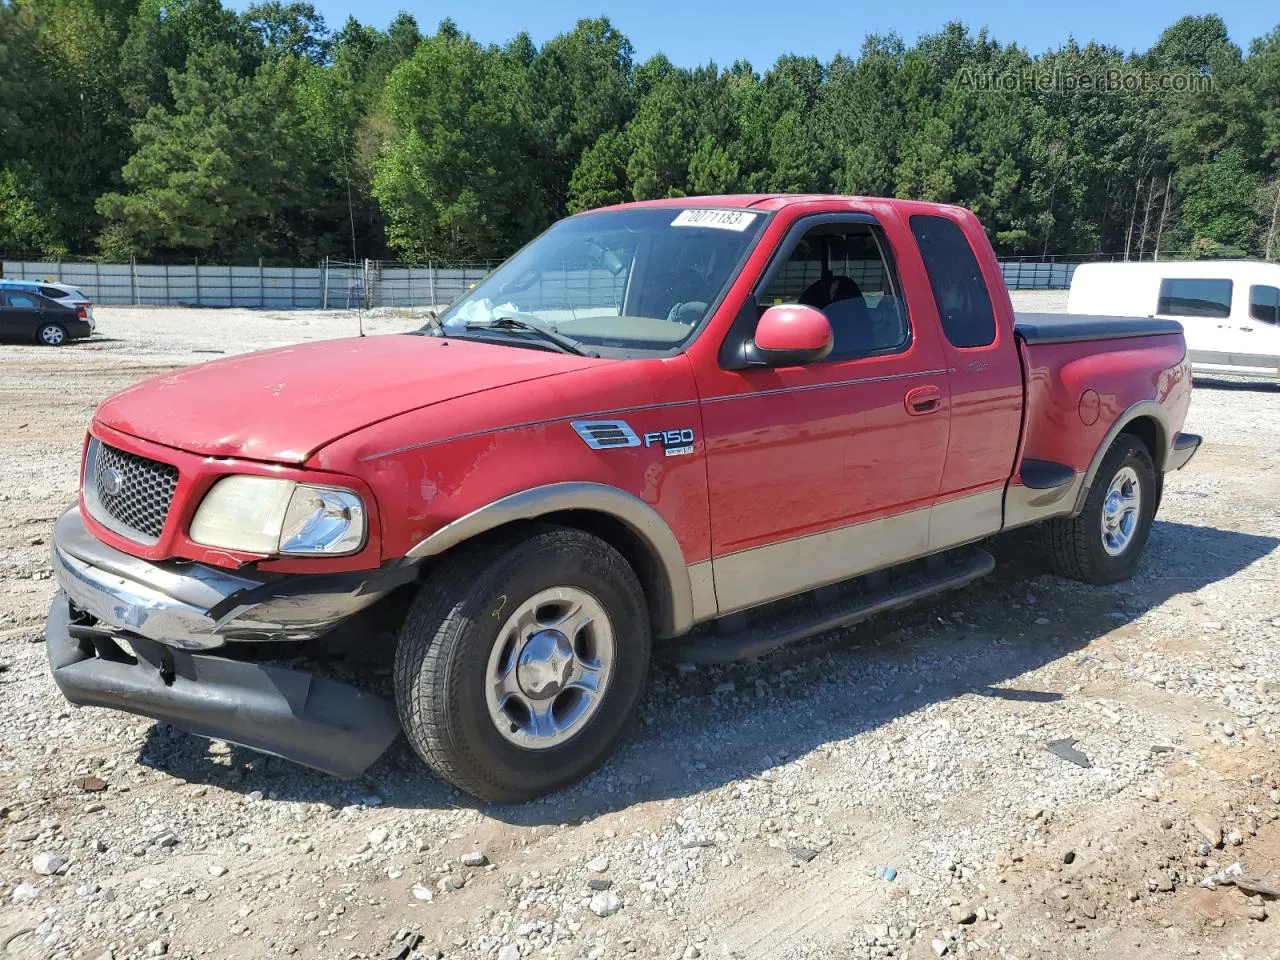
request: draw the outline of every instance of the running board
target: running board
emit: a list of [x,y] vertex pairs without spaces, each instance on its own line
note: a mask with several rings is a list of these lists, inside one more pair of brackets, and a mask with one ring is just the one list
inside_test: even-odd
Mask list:
[[[787,608],[782,612],[769,615],[765,609],[736,614],[699,628],[672,647],[672,653],[682,661],[707,664],[759,657],[783,645],[829,631],[848,627],[885,612],[894,610],[936,594],[961,587],[993,571],[995,559],[983,549],[971,549],[951,555],[936,556],[811,592],[771,606]],[[827,599],[833,594],[841,594],[835,599]]]

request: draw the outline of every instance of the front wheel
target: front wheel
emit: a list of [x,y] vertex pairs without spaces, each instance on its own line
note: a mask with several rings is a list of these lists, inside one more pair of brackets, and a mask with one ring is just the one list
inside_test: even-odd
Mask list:
[[52,323],[41,325],[37,333],[37,339],[39,343],[48,346],[61,346],[67,341],[67,332],[60,324]]
[[1046,522],[1047,550],[1054,569],[1059,575],[1091,583],[1104,584],[1122,581],[1132,576],[1148,538],[1157,507],[1158,489],[1155,469],[1147,446],[1136,437],[1122,434],[1104,457],[1079,515],[1072,518],[1058,518]]
[[396,701],[407,738],[422,758],[445,780],[484,800],[516,803],[572,784],[598,766],[612,751],[640,699],[649,667],[650,627],[643,590],[629,563],[610,544],[578,529],[540,526],[523,538],[467,548],[446,560],[439,575],[426,583],[407,616],[397,647],[395,670]]

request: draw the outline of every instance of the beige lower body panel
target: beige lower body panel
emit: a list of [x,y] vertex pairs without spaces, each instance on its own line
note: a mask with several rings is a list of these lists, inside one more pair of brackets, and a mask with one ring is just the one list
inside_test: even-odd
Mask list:
[[743,551],[689,567],[696,620],[703,621],[892,566],[991,536],[1002,530],[1072,513],[1085,475],[1081,472],[1069,483],[1048,491],[1012,485],[938,503],[933,506]]
[[718,607],[714,581],[713,562],[709,560],[692,564],[687,567],[693,602],[693,618],[695,623],[713,619],[718,615]]
[[789,596],[903,562],[930,553],[930,509],[924,508],[731,554],[714,560],[715,590],[721,615]]
[[931,552],[936,552],[993,535],[1001,529],[1003,517],[1004,488],[1002,487],[936,503],[931,511],[929,544]]
[[1085,473],[1081,472],[1076,474],[1072,481],[1062,486],[1046,490],[1030,488],[1019,485],[1010,485],[1005,495],[1004,512],[1004,529],[1023,526],[1058,516],[1065,516],[1073,513],[1085,479]]

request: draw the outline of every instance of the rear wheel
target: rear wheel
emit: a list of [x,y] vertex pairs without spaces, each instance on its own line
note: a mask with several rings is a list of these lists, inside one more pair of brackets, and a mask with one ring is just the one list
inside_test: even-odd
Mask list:
[[1158,498],[1158,482],[1150,452],[1142,440],[1122,433],[1104,457],[1079,515],[1072,518],[1059,518],[1046,522],[1046,545],[1053,567],[1059,575],[1091,583],[1114,583],[1132,576],[1146,543],[1155,514]]
[[443,778],[483,800],[519,802],[570,785],[600,764],[610,754],[638,703],[649,667],[650,629],[644,594],[632,568],[613,546],[574,528],[543,527],[521,540],[470,548],[447,560],[441,575],[425,584],[407,618],[398,643],[395,667],[396,700],[407,738],[422,758]]
[[59,346],[64,344],[68,338],[67,331],[60,324],[50,323],[41,326],[37,333],[37,339],[39,343],[49,346]]

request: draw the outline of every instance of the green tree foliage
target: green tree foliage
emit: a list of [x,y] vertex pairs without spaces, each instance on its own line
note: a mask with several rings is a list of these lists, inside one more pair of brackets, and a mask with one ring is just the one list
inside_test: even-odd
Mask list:
[[1254,209],[1260,184],[1258,176],[1251,170],[1243,152],[1236,148],[1228,148],[1196,168],[1187,186],[1188,193],[1182,204],[1182,224],[1194,241],[1209,241],[1227,248],[1244,249],[1248,247],[1258,227]]
[[224,8],[219,0],[141,0],[129,23],[127,33],[119,50],[120,92],[131,121],[141,119],[152,106],[171,107],[173,102],[169,71],[185,69],[190,54],[218,46],[236,52],[236,70],[241,73],[252,67],[259,55],[259,42],[252,29],[232,11]]
[[1252,42],[1248,59],[1244,62],[1240,87],[1240,95],[1245,111],[1256,117],[1259,126],[1261,154],[1259,158],[1267,169],[1280,172],[1280,25],[1268,35]]
[[737,161],[732,158],[724,147],[711,137],[703,137],[689,158],[688,183],[690,193],[697,195],[713,195],[731,193],[736,189],[739,181],[739,169]]
[[307,241],[296,233],[307,200],[305,186],[312,177],[311,147],[294,121],[294,97],[301,63],[291,60],[269,62],[247,78],[238,73],[238,56],[224,46],[191,55],[184,73],[171,72],[173,108],[155,107],[133,128],[137,150],[122,169],[127,191],[102,195],[97,206],[108,222],[102,244],[107,255],[199,255],[228,258],[243,250],[289,249]]
[[31,0],[21,3],[0,5],[0,169],[9,172],[8,183],[24,197],[39,198],[38,216],[42,226],[28,236],[45,238],[40,244],[50,252],[84,246],[99,227],[93,199],[118,179],[120,168],[128,154],[127,127],[121,107],[115,61],[126,11],[114,6],[97,7],[93,0]]
[[310,3],[300,2],[282,3],[276,0],[252,4],[242,16],[246,25],[260,36],[267,54],[272,57],[291,57],[321,65],[328,59],[330,47],[328,32],[323,18]]
[[629,41],[605,19],[580,20],[573,31],[550,40],[532,59],[527,123],[537,143],[543,147],[543,188],[553,209],[561,210],[567,205],[573,173],[587,151],[603,138],[621,130],[633,111],[631,80],[633,50]]
[[[847,38],[850,53],[830,60],[787,54],[771,65],[677,66],[660,54],[638,63],[629,40],[606,18],[586,19],[540,46],[523,32],[504,45],[480,45],[447,20],[425,39],[413,17],[402,13],[383,31],[351,19],[331,33],[311,0],[256,0],[238,13],[217,0],[0,0],[0,254],[303,261],[328,255],[451,259],[504,257],[560,215],[638,199],[732,192],[832,192],[917,198],[961,204],[977,211],[1003,255],[1115,253],[1148,257],[1174,249],[1278,255],[1280,206],[1280,30],[1238,45],[1218,15],[1187,16],[1171,24],[1148,50],[1136,53],[1072,39],[1036,55],[953,22],[909,45],[894,34]],[[1182,86],[1142,84],[1117,91],[1061,85],[1082,78],[1181,78]]]
[[421,42],[412,57],[394,69],[388,78],[384,106],[393,132],[374,165],[374,193],[386,214],[389,243],[403,254],[413,257],[482,257],[519,246],[549,220],[549,212],[538,199],[534,146],[522,107],[530,97],[530,70],[518,44],[508,49],[483,48],[447,22],[436,35]]
[[584,151],[573,172],[569,188],[568,210],[572,213],[623,202],[628,199],[627,180],[628,145],[626,136],[620,131],[607,131]]
[[67,252],[58,238],[56,226],[49,221],[50,212],[56,208],[34,172],[21,164],[12,168],[0,170],[0,248],[13,256],[39,257],[60,256]]

